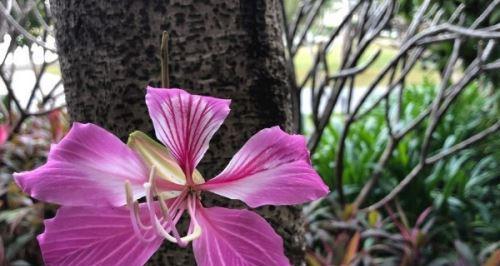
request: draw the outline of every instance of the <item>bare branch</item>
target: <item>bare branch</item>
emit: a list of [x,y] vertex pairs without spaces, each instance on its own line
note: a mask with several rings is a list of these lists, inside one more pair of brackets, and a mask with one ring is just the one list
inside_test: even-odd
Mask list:
[[290,33],[288,37],[288,41],[291,45],[294,39],[300,23],[305,13],[306,13],[305,10],[307,6],[306,2],[304,1],[300,1],[299,3],[300,7],[299,11],[296,14],[296,15],[291,24],[291,27],[289,31]]
[[13,90],[9,83],[11,82],[6,82],[8,79],[5,77],[3,72],[1,70],[0,72],[0,78],[2,78],[6,84],[5,85],[7,86],[5,86],[7,90],[9,98],[13,101],[19,111],[19,112],[23,113],[23,109],[19,101],[15,95]]
[[31,113],[27,113],[27,116],[42,116],[47,115],[54,111],[64,109],[62,108],[66,108],[66,106],[65,104],[58,107],[52,108],[49,110],[42,111]]
[[0,3],[0,16],[4,17],[16,30],[17,32],[25,37],[32,42],[37,44],[41,46],[50,51],[55,53],[57,51],[53,48],[50,48],[46,43],[39,40],[28,32],[8,13],[6,8],[5,8],[1,2]]
[[[309,149],[314,152],[319,142],[321,136],[329,120],[346,80],[342,79],[336,83],[336,87],[334,91],[327,101],[327,104],[320,120],[319,126],[313,133],[308,143]],[[380,25],[386,25],[392,16],[394,9],[394,2],[390,2],[387,7],[386,14],[380,24],[376,26],[376,30],[374,30],[363,39],[347,64],[341,67],[348,67],[354,65],[368,46],[375,38],[378,34],[384,28]],[[367,94],[370,94],[376,86],[393,66],[394,65],[389,64],[390,66],[386,67],[378,77],[374,83],[374,85],[369,88]],[[402,55],[401,53],[397,59],[392,61],[391,63],[397,62]],[[362,96],[361,102],[366,101],[367,95],[366,98]]]
[[429,125],[425,133],[423,143],[421,149],[421,161],[426,157],[427,151],[429,147],[432,134],[436,128],[440,117],[438,113],[439,107],[445,95],[445,91],[448,86],[449,79],[450,79],[455,65],[458,58],[461,45],[462,41],[461,39],[455,39],[452,53],[449,59],[443,74],[443,78],[440,85],[438,94],[433,103],[431,112],[430,117],[431,117]]
[[351,68],[343,69],[334,74],[329,77],[328,78],[328,82],[329,81],[343,77],[346,77],[356,75],[361,73],[364,71],[374,63],[381,53],[380,49],[370,57],[365,64]]
[[298,49],[302,44],[309,30],[318,16],[320,11],[321,6],[325,3],[325,0],[317,0],[314,4],[314,6],[310,9],[312,9],[307,18],[306,21],[305,29],[303,31],[296,44],[295,45],[293,39],[291,43],[292,47],[291,52],[292,56],[296,53]]
[[[319,64],[320,60],[319,53],[324,54],[328,52],[328,50],[335,39],[341,31],[347,24],[357,10],[361,5],[363,1],[359,1],[349,12],[342,20],[339,25],[332,33],[329,37],[328,41],[324,44],[322,48],[319,49],[317,53],[318,53],[313,63],[313,68],[318,64]],[[304,79],[297,88],[301,90],[307,82],[311,76],[313,72],[313,69],[310,69],[308,73]]]
[[497,60],[493,62],[486,64],[482,66],[481,65],[481,69],[485,71],[495,70],[499,68],[500,68],[500,59],[498,60]]
[[[500,59],[488,60],[496,39],[500,39],[500,24],[479,28],[500,2],[500,0],[494,0],[474,22],[471,26],[463,27],[463,16],[464,4],[459,5],[451,16],[443,20],[444,11],[437,4],[431,5],[431,0],[424,0],[398,45],[399,50],[383,68],[379,70],[351,110],[351,104],[356,76],[370,68],[381,54],[380,49],[363,64],[359,63],[360,58],[381,34],[382,30],[389,28],[398,1],[386,0],[376,5],[369,1],[357,1],[340,23],[331,33],[325,43],[319,44],[317,50],[313,56],[313,65],[308,69],[304,79],[300,81],[294,93],[299,96],[302,89],[306,86],[311,86],[311,100],[314,129],[308,143],[309,149],[314,152],[336,108],[340,96],[347,91],[348,102],[344,119],[344,126],[337,144],[333,174],[341,205],[345,203],[342,182],[343,178],[344,150],[351,126],[380,105],[384,101],[386,126],[388,130],[388,136],[384,150],[378,159],[368,181],[354,202],[354,206],[360,206],[381,177],[399,142],[411,132],[419,130],[424,121],[428,121],[421,148],[421,162],[403,179],[409,183],[424,167],[429,162],[427,156],[434,130],[450,106],[472,81],[477,78],[480,74],[500,67]],[[405,125],[402,124],[403,94],[408,74],[426,56],[425,52],[432,45],[443,42],[453,42],[453,49],[446,66],[442,73],[437,96],[428,107],[423,107],[419,114]],[[293,67],[293,57],[301,46],[304,39],[319,11],[318,7],[323,4],[323,0],[304,1],[288,34],[288,43],[292,46],[292,41],[296,42],[290,54]],[[456,84],[449,84],[458,61],[461,43],[471,39],[480,39],[480,44],[488,42],[484,50],[479,50],[479,56],[461,72],[462,76]],[[344,34],[341,49],[340,68],[331,74],[326,63],[327,53],[335,39]],[[380,96],[374,91],[382,86],[386,88]],[[393,90],[397,90],[397,102],[391,102],[394,97]],[[396,113],[391,112],[397,107]],[[389,82],[385,85],[387,78]]]
[[432,164],[438,161],[456,153],[484,139],[490,135],[499,131],[500,127],[500,122],[497,122],[492,126],[481,132],[457,144],[452,147],[445,150],[431,157],[426,159],[424,163],[419,163],[393,190],[382,199],[366,208],[365,211],[369,211],[377,209],[383,206],[392,200],[423,170],[425,164]]
[[500,32],[493,31],[489,30],[479,29],[476,30],[472,28],[461,27],[447,23],[445,23],[441,26],[446,30],[453,33],[457,33],[457,34],[475,38],[490,39],[499,39],[500,37]]
[[462,13],[464,8],[465,8],[465,6],[462,2],[455,10],[450,17],[448,21],[449,23],[453,23]]
[[52,30],[51,28],[44,19],[41,14],[36,4],[35,0],[30,0],[34,6],[33,11],[37,20],[47,32],[52,32]]
[[485,9],[479,17],[471,24],[471,28],[476,28],[493,12],[498,4],[500,4],[500,0],[493,0]]
[[426,158],[425,164],[433,164],[443,159],[444,158],[456,153],[473,145],[492,134],[499,132],[500,128],[500,122],[496,122],[495,124],[483,131],[474,135],[471,137],[453,146],[443,150],[436,154],[430,157]]
[[404,40],[407,40],[411,38],[415,33],[417,29],[417,28],[421,23],[425,13],[427,10],[429,6],[431,1],[429,0],[425,0],[421,5],[417,12],[415,14],[406,33],[405,34]]

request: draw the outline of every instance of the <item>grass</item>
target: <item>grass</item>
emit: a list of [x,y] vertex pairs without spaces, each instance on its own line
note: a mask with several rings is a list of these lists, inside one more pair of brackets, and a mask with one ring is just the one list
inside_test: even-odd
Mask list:
[[46,70],[47,73],[53,74],[59,76],[61,76],[60,65],[58,64],[53,64],[49,66],[48,66]]
[[[377,75],[390,61],[397,54],[397,50],[387,45],[377,44],[369,46],[362,56],[359,65],[363,65],[378,49],[381,49],[381,53],[379,56],[371,66],[363,72],[357,75],[355,82],[355,87],[366,87],[375,79]],[[297,80],[300,84],[305,77],[312,66],[314,59],[314,55],[317,47],[301,47],[298,51],[294,59]],[[428,70],[424,69],[421,63],[417,63],[413,70],[408,74],[406,81],[408,85],[415,85],[422,84],[424,78],[431,83],[435,83],[439,81],[439,74],[432,70]],[[327,55],[327,63],[331,74],[335,73],[340,68],[341,50],[340,45],[334,45]],[[387,84],[388,75],[387,74],[382,83],[383,84]]]

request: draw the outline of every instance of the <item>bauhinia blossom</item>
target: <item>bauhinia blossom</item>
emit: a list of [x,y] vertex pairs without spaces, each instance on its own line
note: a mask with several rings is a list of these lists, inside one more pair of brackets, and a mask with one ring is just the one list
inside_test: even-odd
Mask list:
[[[60,143],[52,146],[46,164],[32,171],[15,174],[16,183],[34,198],[62,205],[55,217],[45,221],[45,232],[37,237],[46,265],[143,265],[165,240],[185,246],[191,241],[198,265],[288,265],[289,261],[284,254],[283,241],[266,221],[257,214],[248,210],[215,207],[207,208],[201,203],[202,191],[208,191],[233,199],[241,200],[252,208],[264,205],[281,205],[298,204],[313,200],[325,195],[328,189],[312,167],[304,138],[298,135],[289,135],[277,127],[262,130],[254,135],[236,154],[220,174],[206,181],[196,168],[208,148],[210,140],[228,115],[230,100],[194,95],[179,89],[158,89],[148,87],[146,101],[157,137],[165,146],[139,132],[131,133],[127,146],[114,135],[95,125],[75,123]],[[184,213],[189,213],[190,223],[186,235],[181,236],[176,226]],[[143,204],[137,201],[145,197]]]

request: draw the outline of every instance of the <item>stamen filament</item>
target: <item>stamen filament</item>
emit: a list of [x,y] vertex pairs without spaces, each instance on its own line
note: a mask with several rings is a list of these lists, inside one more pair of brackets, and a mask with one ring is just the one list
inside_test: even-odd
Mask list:
[[184,190],[174,201],[171,206],[170,209],[173,210],[177,209],[179,206],[184,200],[185,195],[187,194],[187,190]]
[[[181,246],[186,246],[187,243],[197,238],[201,235],[201,229],[195,217],[196,202],[192,198],[193,194],[186,197],[188,190],[183,190],[181,194],[175,199],[170,208],[166,205],[165,200],[158,192],[154,183],[155,173],[155,167],[153,164],[150,174],[148,182],[143,184],[146,196],[146,201],[151,223],[158,235],[163,237],[172,243],[176,243]],[[191,219],[191,223],[194,223],[194,229],[187,235],[181,238],[176,226],[186,208],[182,203],[186,203]],[[157,216],[156,211],[153,205],[154,201],[153,196],[153,191],[158,196],[160,208],[162,212],[162,217],[163,223]],[[127,202],[130,208],[133,198],[130,183],[126,182]],[[170,230],[174,235],[173,237],[169,232]],[[136,217],[136,213],[134,211],[134,217]],[[134,228],[138,227],[136,223]],[[138,207],[137,209],[137,216],[138,214]],[[164,228],[167,227],[168,231]]]
[[152,241],[154,239],[154,235],[149,238],[145,238],[143,232],[142,234],[141,229],[144,230],[148,230],[152,228],[151,226],[145,226],[142,222],[140,218],[139,212],[139,208],[138,203],[133,200],[133,195],[131,186],[129,181],[127,180],[126,179],[125,186],[125,191],[126,195],[127,205],[129,209],[130,217],[132,225],[134,232],[138,238],[139,238],[143,241],[148,242]]
[[[174,218],[170,223],[168,227],[168,229],[172,231],[173,234],[176,239],[179,246],[184,247],[187,245],[187,242],[183,241],[176,227],[177,222],[175,222]],[[178,215],[178,217],[177,221],[179,220],[183,213],[185,209],[183,207],[183,209],[177,212],[176,216],[174,216],[175,219]]]
[[162,214],[167,222],[168,231],[172,231],[173,234],[178,244],[183,247],[187,245],[187,243],[181,240],[180,234],[178,232],[176,225],[178,221],[182,215],[185,209],[185,207],[180,208],[181,204],[186,193],[185,189],[174,201],[170,208],[170,212],[166,206],[165,201],[162,195],[158,194],[160,202],[160,206],[162,210]]
[[165,202],[165,198],[161,194],[160,195],[156,189],[155,190],[156,194],[158,195],[160,206],[164,219],[168,220],[168,217],[169,209]]
[[202,230],[197,220],[195,215],[196,207],[196,201],[194,198],[197,196],[193,194],[188,196],[188,211],[191,219],[191,223],[195,224],[194,225],[193,232],[189,234],[185,237],[188,241],[191,241],[196,239],[201,236]]
[[169,241],[173,243],[177,243],[177,242],[176,238],[170,235],[163,227],[163,226],[158,219],[155,213],[155,211],[152,205],[153,201],[151,193],[151,185],[150,183],[146,183],[143,185],[146,191],[146,199],[150,217],[151,222],[155,228],[158,234],[162,236]]
[[[183,242],[189,242],[197,238],[201,232],[201,227],[197,230],[195,227],[195,234],[189,235],[182,237],[179,241],[174,237],[168,233],[158,219],[155,213],[153,206],[153,202],[151,190],[151,183],[146,183],[143,185],[146,191],[146,199],[151,221],[155,228],[158,234],[162,236],[170,242],[180,244],[178,245],[183,245]],[[199,224],[194,225],[199,227]],[[180,219],[180,214],[179,217]]]
[[176,226],[178,222],[185,210],[184,206],[180,204],[181,200],[180,200],[176,202],[178,203],[177,204],[173,204],[173,207],[169,213],[170,215],[167,216],[167,222],[166,226],[167,228],[167,232],[171,230],[173,234],[176,239],[178,244],[183,247],[187,245],[187,243],[181,240],[181,238]]

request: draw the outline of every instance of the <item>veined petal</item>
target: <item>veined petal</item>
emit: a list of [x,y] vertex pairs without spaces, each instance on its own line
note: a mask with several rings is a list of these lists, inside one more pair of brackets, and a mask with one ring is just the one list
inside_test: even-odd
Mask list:
[[147,90],[146,101],[150,115],[152,119],[157,138],[167,146],[186,174],[191,175],[194,170],[208,148],[209,142],[212,137],[228,115],[230,100],[221,99],[197,95],[192,95],[180,89],[159,89],[148,87]]
[[[157,236],[153,228],[143,230],[145,240],[138,237],[134,232],[127,208],[123,207],[69,207],[63,206],[57,212],[56,217],[45,221],[45,231],[38,238],[45,264],[52,265],[144,265],[161,244],[164,238]],[[140,204],[140,217],[145,221],[149,221],[145,204]]]
[[251,207],[256,207],[267,204],[280,205],[298,204],[316,199],[328,193],[328,188],[310,164],[309,154],[304,137],[299,135],[289,135],[277,127],[262,130],[253,136],[232,159],[229,164],[219,175],[199,187],[202,189],[207,190],[229,198],[242,200]]
[[137,155],[114,135],[95,125],[74,123],[70,131],[59,144],[53,145],[49,153],[47,163],[36,169],[31,171],[14,174],[15,182],[27,193],[33,197],[42,200],[68,206],[98,206],[109,205],[118,206],[125,205],[126,199],[124,188],[125,181],[129,179],[135,199],[145,196],[142,184],[148,180],[148,169]]
[[237,210],[217,207],[209,208],[202,208],[201,205],[197,211],[196,217],[201,227],[202,232],[200,237],[193,241],[193,248],[196,261],[199,266],[221,266],[244,265],[259,265],[266,266],[277,265],[281,266],[286,265],[290,265],[288,260],[284,254],[283,242],[280,236],[276,234],[270,225],[261,217],[256,213],[246,210]]

